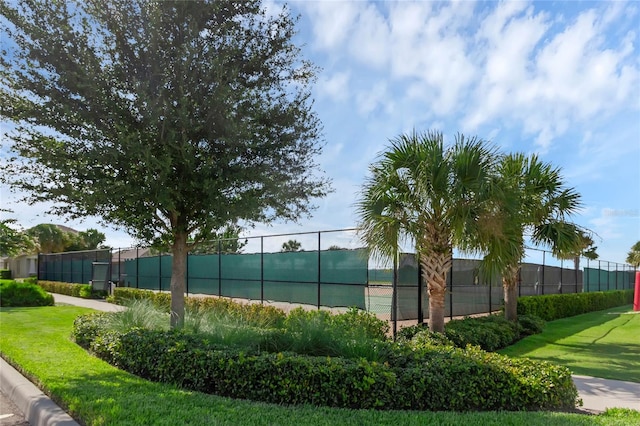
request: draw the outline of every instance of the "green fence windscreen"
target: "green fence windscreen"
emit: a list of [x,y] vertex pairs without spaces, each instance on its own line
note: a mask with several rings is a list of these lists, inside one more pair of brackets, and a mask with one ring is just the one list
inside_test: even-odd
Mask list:
[[[341,250],[290,252],[277,253],[189,255],[187,265],[187,278],[188,292],[192,294],[205,294],[256,300],[267,300],[327,306],[356,306],[365,310],[365,293],[364,288],[367,284],[367,251],[363,249]],[[170,290],[171,256],[164,255],[125,260],[123,269],[126,276],[126,285],[143,289],[160,290]]]

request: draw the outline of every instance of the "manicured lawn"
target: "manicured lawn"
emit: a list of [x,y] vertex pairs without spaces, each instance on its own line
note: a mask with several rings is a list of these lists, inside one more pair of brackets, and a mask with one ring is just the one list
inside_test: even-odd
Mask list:
[[636,382],[640,382],[640,313],[633,313],[631,306],[590,313],[554,321],[548,323],[543,333],[528,337],[515,344],[498,352],[515,357],[526,357],[553,362],[570,368],[573,373],[603,378]]
[[526,413],[491,412],[481,413],[392,412],[304,407],[288,407],[224,398],[182,390],[172,386],[148,382],[117,369],[90,355],[69,340],[73,321],[76,316],[90,310],[76,307],[60,306],[36,308],[4,308],[0,310],[0,350],[3,356],[29,376],[76,418],[87,425],[189,425],[270,425],[277,424],[316,425],[538,425],[627,425],[640,424],[640,413],[620,410],[612,410],[600,416],[542,412]]

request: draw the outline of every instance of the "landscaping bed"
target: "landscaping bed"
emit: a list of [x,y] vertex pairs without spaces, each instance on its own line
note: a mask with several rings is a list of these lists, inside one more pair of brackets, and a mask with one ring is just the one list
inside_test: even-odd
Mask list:
[[[129,307],[126,313],[106,313],[80,317],[75,322],[73,335],[78,343],[109,363],[147,379],[174,384],[183,388],[219,395],[282,404],[309,404],[320,406],[355,408],[464,411],[481,410],[567,410],[576,407],[577,392],[568,369],[544,362],[510,358],[486,352],[477,347],[457,348],[448,344],[436,344],[430,339],[413,339],[393,343],[384,337],[386,324],[369,314],[352,310],[346,314],[332,315],[326,312],[293,310],[280,325],[263,327],[227,318],[213,326],[211,332],[203,331],[202,317],[197,320],[199,331],[195,333],[187,320],[186,331],[176,331],[139,325],[151,324],[148,306]],[[127,315],[131,317],[127,325],[117,318]],[[226,330],[227,336],[220,335],[220,330]]]

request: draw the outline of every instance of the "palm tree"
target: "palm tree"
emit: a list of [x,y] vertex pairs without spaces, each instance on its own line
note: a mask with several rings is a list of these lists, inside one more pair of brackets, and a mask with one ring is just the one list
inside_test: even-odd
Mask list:
[[495,149],[482,140],[474,137],[469,139],[458,133],[452,146],[445,147],[442,134],[438,132],[414,133],[408,135],[404,134],[392,140],[389,150],[380,155],[378,161],[370,166],[370,175],[365,182],[357,206],[360,234],[375,255],[387,259],[397,259],[399,244],[406,241],[414,243],[429,298],[429,328],[433,331],[444,331],[444,303],[446,291],[446,275],[451,266],[453,246],[469,252],[477,247],[476,242],[481,240],[488,231],[486,225],[495,226],[496,220],[487,220],[487,214],[495,214],[495,209],[488,208],[494,197],[493,174],[498,157]]
[[636,268],[640,267],[640,241],[637,241],[632,247],[628,254],[627,259],[626,257],[626,262],[633,266],[635,268]]
[[596,260],[599,256],[597,253],[597,248],[590,232],[584,231],[579,231],[579,245],[573,250],[567,253],[557,252],[553,253],[557,258],[567,260],[574,260],[574,268],[577,272],[580,268],[580,260],[582,256],[590,260]]
[[503,210],[505,214],[500,238],[490,238],[488,248],[484,261],[485,269],[490,273],[499,272],[502,277],[505,305],[505,315],[507,319],[515,321],[517,317],[517,287],[519,266],[525,254],[525,234],[529,234],[532,244],[550,246],[554,253],[576,253],[582,244],[581,235],[586,231],[567,220],[568,216],[576,212],[580,205],[580,196],[574,189],[565,187],[560,170],[547,163],[540,161],[536,155],[527,156],[518,153],[502,156],[499,167],[500,184],[503,188]]

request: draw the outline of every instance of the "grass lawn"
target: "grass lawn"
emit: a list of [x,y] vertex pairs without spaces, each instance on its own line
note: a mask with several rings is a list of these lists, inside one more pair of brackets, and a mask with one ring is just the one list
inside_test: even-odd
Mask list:
[[611,410],[601,416],[589,416],[576,414],[541,412],[434,413],[428,412],[393,412],[321,408],[308,406],[289,407],[231,399],[182,390],[172,386],[149,382],[115,368],[88,354],[69,339],[74,318],[90,310],[78,307],[58,306],[37,308],[4,308],[0,310],[0,349],[2,356],[26,374],[74,417],[87,425],[276,425],[439,425],[625,425],[640,424],[640,413],[624,410]]
[[634,313],[630,305],[549,322],[541,334],[530,336],[511,346],[498,352],[513,357],[528,357],[534,359],[550,361],[568,367],[573,373],[609,379],[640,382],[640,313]]

